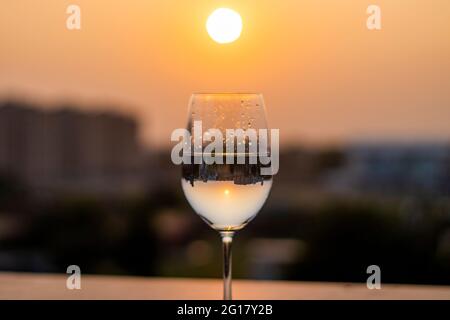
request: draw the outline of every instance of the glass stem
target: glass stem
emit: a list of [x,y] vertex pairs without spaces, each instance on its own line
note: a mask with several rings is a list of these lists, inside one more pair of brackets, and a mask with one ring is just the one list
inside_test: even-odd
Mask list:
[[234,232],[232,231],[223,231],[220,232],[222,240],[223,246],[223,265],[224,295],[224,300],[232,300],[232,253],[231,249]]

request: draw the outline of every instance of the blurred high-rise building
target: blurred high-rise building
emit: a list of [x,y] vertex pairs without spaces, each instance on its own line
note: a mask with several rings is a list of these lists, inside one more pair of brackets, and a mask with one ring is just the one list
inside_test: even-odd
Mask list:
[[137,140],[137,124],[133,118],[111,113],[89,113],[78,111],[72,108],[64,108],[52,111],[45,111],[20,103],[7,102],[0,106],[0,174],[15,178],[36,193],[57,192],[81,192],[105,194],[141,191],[147,187],[147,180],[143,174],[145,163],[145,154]]

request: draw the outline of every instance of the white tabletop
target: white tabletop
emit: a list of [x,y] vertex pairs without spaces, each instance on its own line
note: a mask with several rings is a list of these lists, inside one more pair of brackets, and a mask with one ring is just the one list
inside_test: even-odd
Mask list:
[[[0,273],[0,299],[172,299],[221,299],[222,291],[222,283],[220,279],[151,278],[139,277],[81,275],[81,290],[70,290],[65,286],[68,275],[17,273]],[[240,299],[349,299],[450,299],[450,286],[390,285],[386,284],[379,290],[368,290],[365,284],[357,284],[310,282],[267,281],[243,280],[234,280],[233,285],[233,299]]]

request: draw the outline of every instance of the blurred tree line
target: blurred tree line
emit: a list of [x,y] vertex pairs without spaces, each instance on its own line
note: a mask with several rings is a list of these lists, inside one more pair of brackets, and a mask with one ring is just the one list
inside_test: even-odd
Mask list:
[[[26,188],[10,177],[3,176],[0,180],[0,270],[43,272],[65,272],[68,265],[77,264],[86,273],[156,276],[193,276],[216,277],[220,276],[221,256],[219,237],[195,215],[187,204],[179,188],[162,188],[147,194],[124,198],[104,199],[82,195],[63,196],[44,200],[35,198],[26,192]],[[235,277],[253,277],[251,251],[245,249],[253,239],[295,239],[302,243],[291,262],[281,266],[281,273],[276,277],[288,280],[347,281],[364,282],[367,278],[366,267],[373,264],[380,265],[383,282],[404,283],[450,284],[450,245],[448,201],[434,198],[413,199],[398,201],[379,201],[361,198],[328,197],[319,201],[282,204],[275,200],[270,201],[254,221],[237,235],[234,257]],[[325,166],[330,166],[329,161],[340,161],[338,156],[327,157]],[[271,247],[260,249],[267,255],[276,254]],[[263,277],[272,278],[268,271]],[[193,250],[191,259],[186,255]]]

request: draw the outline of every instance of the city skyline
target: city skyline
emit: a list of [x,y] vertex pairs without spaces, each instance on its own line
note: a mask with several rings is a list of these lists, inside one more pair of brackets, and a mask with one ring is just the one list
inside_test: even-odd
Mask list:
[[[35,192],[53,193],[63,192],[74,193],[78,192],[109,195],[114,194],[140,193],[150,190],[155,185],[173,184],[179,180],[179,168],[171,163],[169,148],[152,148],[138,143],[138,124],[134,118],[112,111],[93,112],[81,111],[75,106],[64,105],[51,110],[44,110],[35,105],[17,101],[0,102],[0,174],[24,183]],[[325,192],[350,193],[367,192],[400,194],[409,192],[443,194],[448,187],[448,170],[450,144],[426,143],[422,144],[356,143],[347,145],[318,147],[299,144],[283,147],[280,152],[283,167],[277,179],[281,187],[277,193],[286,195],[296,191],[299,186],[318,188]]]

